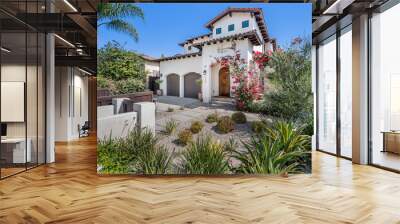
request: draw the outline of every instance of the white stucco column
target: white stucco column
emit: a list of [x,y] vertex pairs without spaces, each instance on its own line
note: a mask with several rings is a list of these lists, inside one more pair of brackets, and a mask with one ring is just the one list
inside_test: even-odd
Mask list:
[[179,89],[179,95],[180,97],[184,97],[184,75],[180,74],[182,75],[179,75],[180,88]]
[[207,103],[211,103],[212,90],[211,75],[211,65],[209,64],[207,64],[203,66],[205,73],[203,71],[202,76],[202,86],[203,102]]

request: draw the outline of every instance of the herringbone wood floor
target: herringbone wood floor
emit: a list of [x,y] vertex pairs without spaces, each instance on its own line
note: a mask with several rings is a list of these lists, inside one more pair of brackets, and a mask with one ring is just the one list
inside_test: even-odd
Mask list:
[[57,144],[57,163],[40,167],[22,174],[0,181],[0,223],[178,223],[360,223],[400,223],[400,175],[381,170],[373,167],[353,165],[348,161],[320,153],[313,153],[313,175],[295,175],[288,178],[280,177],[224,177],[216,178],[184,177],[151,178],[123,176],[117,177],[101,177],[96,174],[96,143],[93,138],[69,144]]

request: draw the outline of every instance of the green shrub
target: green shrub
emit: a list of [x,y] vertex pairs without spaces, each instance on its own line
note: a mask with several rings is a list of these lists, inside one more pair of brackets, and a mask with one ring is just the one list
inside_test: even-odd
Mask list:
[[234,130],[234,123],[230,117],[228,116],[222,116],[218,121],[217,125],[217,129],[222,133],[228,133]]
[[248,108],[247,108],[249,112],[255,113],[259,113],[263,111],[263,102],[261,101],[254,101],[248,104]]
[[233,113],[231,117],[234,122],[238,124],[242,124],[247,122],[247,120],[246,115],[242,112],[237,112]]
[[178,122],[173,119],[168,120],[166,123],[165,123],[163,132],[167,135],[171,135],[176,129],[179,124]]
[[126,143],[124,139],[121,138],[113,139],[110,138],[105,140],[99,140],[97,148],[97,162],[99,169],[99,173],[108,174],[123,174],[128,173],[135,172],[135,161],[136,157],[134,152],[132,148],[126,147]]
[[218,113],[216,112],[213,113],[208,115],[206,119],[206,122],[209,123],[213,123],[218,121]]
[[266,124],[264,122],[260,121],[253,121],[251,124],[251,130],[256,133],[260,133],[266,129]]
[[194,123],[193,121],[190,127],[191,132],[194,134],[199,133],[202,129],[204,126],[202,122],[198,121],[194,121]]
[[168,107],[167,112],[174,112],[174,108],[170,107]]
[[192,132],[190,130],[186,129],[185,129],[181,131],[180,131],[178,135],[178,139],[180,144],[185,145],[186,145],[190,142],[192,141]]
[[[268,80],[271,87],[269,91],[264,96],[262,108],[262,113],[272,116],[288,120],[297,122],[299,119],[306,118],[305,114],[313,115],[313,99],[311,75],[311,41],[307,40],[300,41],[302,42],[292,44],[290,47],[283,51],[273,53],[269,62],[269,66],[274,70],[268,76]],[[301,122],[306,123],[303,119]]]
[[145,87],[145,84],[143,80],[139,80],[134,78],[127,78],[127,79],[115,81],[113,81],[115,86],[115,89],[114,94],[125,94],[139,92],[144,91]]
[[122,80],[133,78],[138,80],[142,80],[145,84],[146,76],[146,72],[145,68],[144,61],[140,56],[133,51],[127,49],[116,41],[112,41],[107,43],[106,45],[98,49],[97,53],[98,69],[97,67],[98,76],[104,77],[113,80],[117,81]]
[[307,164],[304,162],[306,157],[310,157],[311,144],[310,137],[302,134],[290,123],[278,122],[271,128],[267,128],[266,132],[260,135],[253,136],[249,142],[243,142],[246,151],[236,150],[232,151],[232,157],[240,161],[240,165],[237,167],[233,167],[232,170],[237,173],[252,174],[283,174],[305,172]]
[[228,156],[227,156],[223,145],[215,141],[209,136],[200,136],[193,142],[188,145],[182,155],[180,163],[178,167],[178,172],[186,174],[224,174],[228,172],[229,168]]

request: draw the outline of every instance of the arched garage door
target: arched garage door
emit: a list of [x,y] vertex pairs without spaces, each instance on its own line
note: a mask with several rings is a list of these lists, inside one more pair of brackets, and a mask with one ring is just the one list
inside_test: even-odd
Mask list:
[[190,73],[184,76],[184,97],[193,98],[198,98],[198,94],[201,90],[201,84],[200,86],[197,82],[196,84],[196,80],[201,79],[201,75],[197,73]]
[[176,74],[171,74],[167,76],[167,95],[170,96],[178,96],[179,98],[179,92],[180,88],[179,81],[179,76]]

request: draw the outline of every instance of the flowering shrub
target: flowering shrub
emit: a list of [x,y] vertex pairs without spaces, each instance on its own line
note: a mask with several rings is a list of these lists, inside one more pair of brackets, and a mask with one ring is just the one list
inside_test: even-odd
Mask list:
[[231,76],[233,80],[231,90],[236,100],[236,105],[239,110],[249,110],[250,107],[254,100],[258,100],[261,99],[264,90],[263,79],[265,75],[264,70],[269,60],[269,53],[267,54],[259,52],[253,52],[253,60],[248,63],[241,57],[239,51],[233,56],[226,56],[221,58],[217,58],[217,63],[221,64],[221,68],[228,67]]

